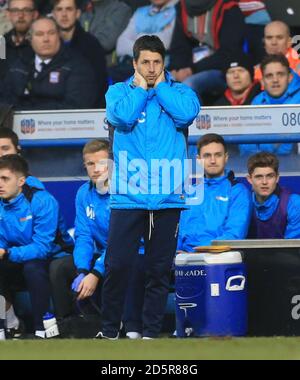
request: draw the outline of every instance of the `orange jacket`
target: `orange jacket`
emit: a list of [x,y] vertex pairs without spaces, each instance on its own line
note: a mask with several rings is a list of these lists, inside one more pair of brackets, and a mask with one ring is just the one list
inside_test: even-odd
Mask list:
[[[300,75],[300,60],[299,55],[296,50],[292,49],[294,48],[289,48],[286,54],[286,58],[287,58],[289,62],[290,68],[294,71],[299,75]],[[260,68],[260,64],[255,67],[254,78],[257,81],[261,81],[262,77],[262,73]]]

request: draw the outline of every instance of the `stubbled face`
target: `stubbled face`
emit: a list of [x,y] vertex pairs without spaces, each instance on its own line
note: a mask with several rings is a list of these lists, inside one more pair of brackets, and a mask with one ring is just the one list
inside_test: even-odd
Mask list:
[[247,180],[252,186],[254,192],[255,192],[258,202],[264,202],[275,190],[277,184],[279,180],[279,176],[272,168],[268,167],[263,167],[261,168],[259,167],[254,170],[252,174],[247,176]]
[[164,69],[164,62],[162,57],[159,53],[146,50],[142,50],[139,57],[137,61],[133,61],[133,65],[135,70],[146,80],[148,87],[153,87],[157,79]]
[[6,138],[0,138],[0,157],[1,157],[8,154],[16,154],[18,153],[16,149],[11,140],[12,139]]
[[57,22],[59,26],[63,31],[67,31],[72,29],[74,26],[77,20],[80,16],[80,10],[76,8],[75,4],[75,0],[62,0],[54,7],[53,11],[53,15]]
[[14,173],[12,172],[8,169],[0,169],[0,198],[7,200],[13,199],[14,198],[20,193],[25,182],[25,177],[22,175],[18,173]]
[[272,22],[265,27],[264,38],[265,50],[267,54],[286,54],[288,49],[291,45],[291,39],[289,35],[289,32],[287,28],[283,23],[279,22]]
[[272,63],[269,63],[265,68],[263,72],[263,76],[262,80],[265,88],[265,91],[269,93],[272,97],[277,98],[283,95],[287,88],[292,78],[287,68],[280,63],[276,62]]
[[42,59],[46,59],[51,58],[56,55],[59,50],[61,44],[60,39],[59,33],[53,21],[45,19],[41,19],[36,21],[33,26],[32,31],[32,39],[31,41],[32,47],[36,54],[40,56]]
[[12,0],[9,7],[7,11],[7,17],[11,22],[17,33],[23,34],[27,33],[30,27],[33,20],[37,18],[38,14],[34,9],[34,5],[32,0]]
[[223,144],[213,142],[201,148],[200,153],[199,151],[198,159],[204,159],[204,171],[207,178],[211,178],[218,177],[224,175],[225,166],[227,162],[228,158],[228,153],[226,153]]
[[103,150],[93,153],[86,153],[84,156],[84,164],[86,168],[88,176],[94,184],[97,184],[97,180],[102,178],[105,179],[108,177],[108,160],[109,156],[107,151]]
[[240,66],[232,68],[231,68],[227,70],[226,75],[226,81],[229,88],[233,93],[241,94],[248,89],[248,88],[251,84],[252,83],[250,73],[244,68]]

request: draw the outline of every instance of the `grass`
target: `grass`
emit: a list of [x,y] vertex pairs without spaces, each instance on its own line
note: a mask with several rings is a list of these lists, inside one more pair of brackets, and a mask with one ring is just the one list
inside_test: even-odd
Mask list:
[[49,359],[64,360],[68,359],[79,360],[83,359],[106,360],[113,360],[117,359],[130,360],[184,360],[219,359],[223,360],[230,359],[257,359],[284,360],[288,359],[296,360],[300,360],[300,337],[274,337],[270,338],[210,338],[188,339],[159,339],[150,341],[133,341],[122,339],[118,341],[92,340],[44,340],[4,341],[0,342],[0,360],[17,359],[25,360],[28,359]]

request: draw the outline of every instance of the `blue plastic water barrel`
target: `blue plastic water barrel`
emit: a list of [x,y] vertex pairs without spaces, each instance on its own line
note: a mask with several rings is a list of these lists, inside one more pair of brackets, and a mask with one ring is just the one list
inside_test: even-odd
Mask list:
[[194,253],[180,254],[176,256],[175,263],[175,282],[176,304],[176,328],[178,337],[195,336],[244,336],[247,332],[247,305],[246,272],[245,266],[240,252],[232,251],[215,254],[205,253],[202,254]]

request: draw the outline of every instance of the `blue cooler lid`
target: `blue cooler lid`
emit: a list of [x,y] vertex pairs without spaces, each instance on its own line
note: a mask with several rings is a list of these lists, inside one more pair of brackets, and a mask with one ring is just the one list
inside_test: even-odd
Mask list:
[[242,254],[238,251],[226,251],[228,252],[216,253],[188,253],[178,254],[175,259],[175,265],[183,266],[188,265],[186,266],[197,265],[202,265],[225,264],[231,264],[242,263]]

